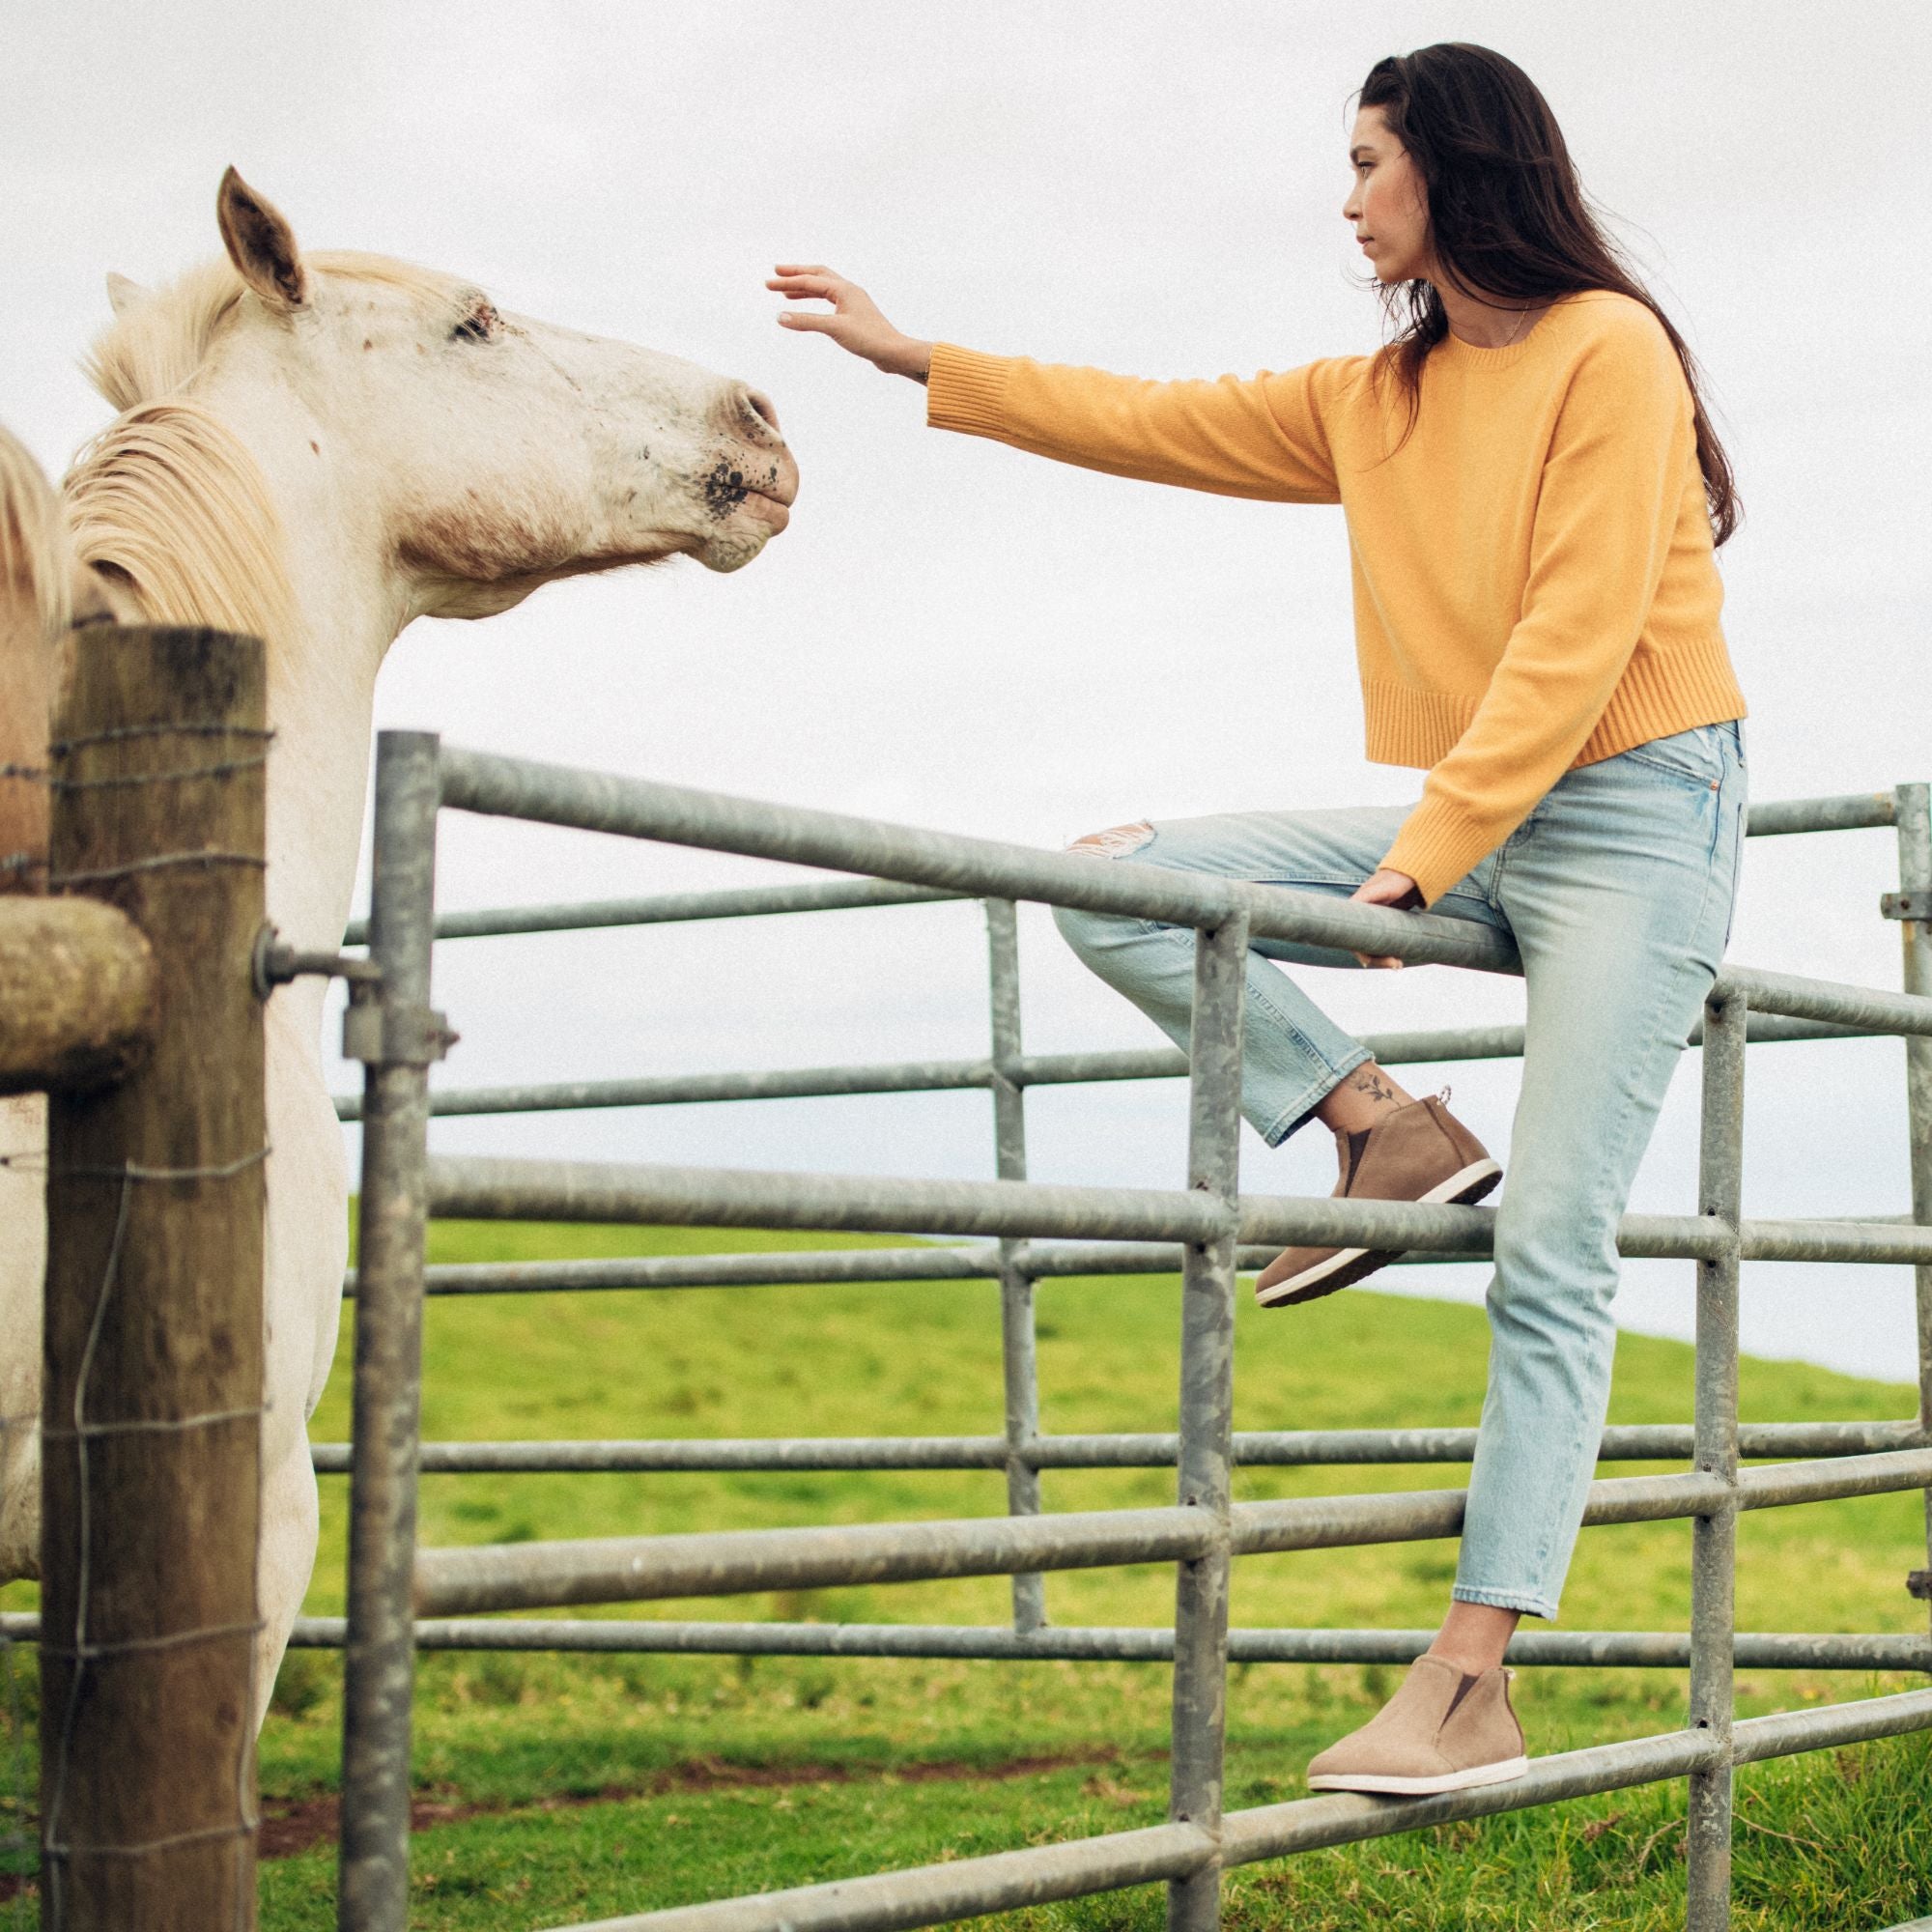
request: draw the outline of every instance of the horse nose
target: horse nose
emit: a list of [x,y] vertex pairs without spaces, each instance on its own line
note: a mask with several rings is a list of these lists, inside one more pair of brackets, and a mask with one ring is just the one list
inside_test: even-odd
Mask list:
[[767,396],[744,383],[734,382],[727,384],[722,400],[728,423],[728,433],[740,446],[759,453],[762,478],[754,487],[781,504],[788,505],[796,498],[799,477],[797,465],[781,433],[776,409]]
[[741,403],[747,412],[767,427],[774,436],[781,435],[775,407],[763,393],[746,386],[741,392]]
[[765,394],[741,382],[729,380],[723,384],[714,407],[714,419],[724,432],[758,449],[782,449],[783,442],[776,408]]

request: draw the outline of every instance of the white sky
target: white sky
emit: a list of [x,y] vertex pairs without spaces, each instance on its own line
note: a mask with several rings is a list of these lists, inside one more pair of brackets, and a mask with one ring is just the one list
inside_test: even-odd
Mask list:
[[[440,729],[452,741],[1045,845],[1121,819],[1236,808],[1413,799],[1421,775],[1364,762],[1340,511],[1245,503],[1093,475],[922,428],[923,393],[776,326],[762,276],[781,258],[835,263],[914,333],[1159,376],[1278,367],[1374,346],[1378,319],[1342,219],[1348,98],[1377,57],[1448,37],[1482,41],[1520,61],[1551,99],[1589,187],[1703,361],[1748,515],[1724,554],[1727,636],[1748,700],[1752,795],[1762,799],[1877,788],[1932,775],[1928,615],[1927,157],[1920,93],[1932,61],[1932,14],[1918,4],[1322,5],[374,5],[314,10],[112,5],[13,13],[7,37],[5,417],[55,471],[104,414],[72,364],[104,314],[103,271],[160,280],[214,247],[213,185],[233,160],[312,244],[378,248],[474,275],[506,306],[677,352],[768,390],[804,469],[792,528],[748,572],[719,580],[693,566],[556,587],[487,625],[417,625],[384,672],[379,723]],[[446,1083],[972,1054],[984,1049],[983,945],[977,908],[936,908],[447,947],[438,995],[464,1035]],[[440,1147],[903,1173],[990,1174],[986,1101],[969,1094],[444,1122]],[[1901,1212],[1908,1205],[1898,1043],[1762,1046],[1750,1058],[1747,1212]],[[1876,910],[1894,870],[1889,833],[1751,842],[1731,958],[1784,970],[1896,985],[1899,933]],[[448,905],[626,893],[774,875],[739,861],[456,821],[443,843]],[[1746,1346],[1903,1378],[1912,1372],[1909,1270],[1747,1268]],[[1031,1150],[1040,1178],[1169,1185],[1181,1178],[1182,1090],[1172,1083],[1035,1093]],[[1520,1017],[1520,984],[1449,973],[1297,974],[1354,1031]],[[1070,959],[1038,908],[1022,924],[1030,1047],[1156,1044],[1154,1029]],[[1696,1055],[1687,1055],[1636,1188],[1636,1209],[1693,1208]],[[1505,1162],[1515,1065],[1398,1069],[1417,1092],[1454,1081],[1455,1105]],[[1689,1334],[1690,1264],[1628,1264],[1620,1312],[1629,1326]],[[1326,1193],[1333,1153],[1319,1129],[1273,1155],[1246,1138],[1249,1186]],[[1394,1270],[1382,1282],[1479,1298],[1486,1268]]]

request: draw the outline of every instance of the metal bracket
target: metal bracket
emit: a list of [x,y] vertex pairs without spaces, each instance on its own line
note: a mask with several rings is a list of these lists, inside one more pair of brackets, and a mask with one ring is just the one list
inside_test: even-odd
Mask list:
[[1881,896],[1881,915],[1889,920],[1932,923],[1932,890],[1884,893]]
[[460,1037],[449,1027],[444,1013],[426,1007],[407,1008],[385,1007],[378,1003],[375,986],[351,982],[351,1004],[344,1014],[342,1050],[344,1058],[369,1065],[425,1066],[441,1060]]
[[1908,1573],[1906,1586],[1909,1594],[1919,1601],[1932,1601],[1932,1570],[1920,1570]]
[[271,922],[263,923],[253,950],[253,973],[257,996],[266,999],[274,987],[301,977],[341,978],[348,982],[350,1002],[343,1018],[343,1057],[369,1065],[427,1065],[442,1059],[460,1037],[448,1027],[445,1014],[427,1008],[386,1009],[379,1002],[383,977],[381,965],[365,956],[299,951],[281,941]]
[[258,999],[268,999],[275,987],[302,977],[342,978],[355,985],[378,985],[381,980],[381,967],[372,959],[360,955],[300,951],[282,941],[274,924],[265,921],[255,939],[251,962],[254,988]]

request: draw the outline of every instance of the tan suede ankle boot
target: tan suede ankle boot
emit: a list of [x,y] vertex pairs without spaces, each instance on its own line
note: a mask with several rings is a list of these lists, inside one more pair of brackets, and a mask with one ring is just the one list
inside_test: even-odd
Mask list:
[[1524,1737],[1510,1701],[1509,1687],[1515,1673],[1501,1665],[1472,1677],[1447,1659],[1427,1652],[1414,1661],[1402,1686],[1371,1720],[1317,1755],[1308,1766],[1307,1784],[1313,1790],[1347,1790],[1398,1795],[1427,1795],[1502,1781],[1520,1776],[1528,1767]]
[[[1447,1110],[1448,1088],[1442,1094],[1393,1108],[1372,1128],[1337,1136],[1344,1170],[1330,1197],[1471,1204],[1493,1190],[1503,1172],[1472,1133]],[[1291,1247],[1275,1258],[1256,1280],[1256,1298],[1262,1306],[1279,1306],[1326,1294],[1361,1279],[1396,1259],[1397,1253],[1355,1248]]]

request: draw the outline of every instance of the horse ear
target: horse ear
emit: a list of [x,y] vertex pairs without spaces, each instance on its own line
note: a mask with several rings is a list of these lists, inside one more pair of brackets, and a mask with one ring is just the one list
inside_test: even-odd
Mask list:
[[227,253],[245,284],[271,305],[287,312],[304,304],[308,296],[307,279],[291,227],[273,206],[248,186],[232,165],[224,173],[217,195],[217,219]]
[[147,292],[141,285],[117,272],[109,271],[105,278],[107,296],[113,312],[117,318],[124,316],[146,297]]

